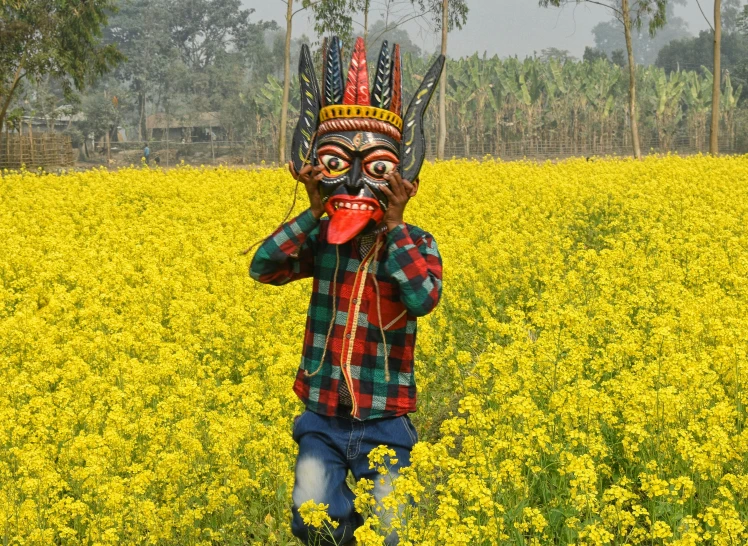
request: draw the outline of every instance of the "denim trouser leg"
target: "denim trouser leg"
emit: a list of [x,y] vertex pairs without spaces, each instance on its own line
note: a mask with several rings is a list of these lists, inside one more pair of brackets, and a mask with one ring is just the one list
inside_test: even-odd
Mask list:
[[[299,445],[294,489],[293,493],[292,532],[306,544],[343,544],[353,536],[353,531],[364,522],[353,506],[353,495],[345,481],[349,468],[357,481],[363,477],[373,481],[375,485],[373,495],[378,502],[391,491],[390,478],[379,474],[376,469],[369,469],[368,453],[378,445],[386,445],[395,451],[398,462],[390,468],[393,476],[410,462],[410,451],[418,438],[415,429],[407,416],[363,421],[358,421],[345,417],[326,417],[306,410],[294,425],[294,439]],[[329,505],[328,513],[333,520],[339,523],[338,528],[333,531],[332,538],[321,536],[305,525],[298,512],[299,506],[308,500]],[[397,534],[393,533],[385,539],[386,546],[395,546],[398,542]],[[380,520],[386,524],[396,515],[389,513],[379,513]]]

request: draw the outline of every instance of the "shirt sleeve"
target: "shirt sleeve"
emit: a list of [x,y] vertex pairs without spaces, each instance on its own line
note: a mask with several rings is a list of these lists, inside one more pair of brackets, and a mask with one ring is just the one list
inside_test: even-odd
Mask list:
[[254,256],[250,266],[250,277],[259,282],[274,285],[282,285],[292,281],[309,277],[313,275],[314,267],[314,257],[316,253],[320,221],[314,217],[309,208],[297,217],[282,225],[261,244]]
[[402,302],[411,314],[418,316],[424,316],[433,310],[439,302],[442,288],[442,261],[435,241],[431,235],[426,233],[419,237],[417,243],[413,241],[405,225],[401,224],[387,234],[388,254],[385,264],[386,271],[399,285]]

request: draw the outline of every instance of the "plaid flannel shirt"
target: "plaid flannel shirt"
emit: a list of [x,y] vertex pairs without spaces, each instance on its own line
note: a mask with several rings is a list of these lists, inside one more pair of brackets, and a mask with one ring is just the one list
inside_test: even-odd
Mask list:
[[385,234],[381,234],[366,256],[359,256],[358,244],[352,241],[342,245],[333,245],[326,242],[328,219],[318,220],[309,209],[279,228],[258,248],[250,267],[250,276],[257,281],[274,285],[282,285],[295,280],[313,277],[313,290],[308,311],[301,363],[293,389],[309,410],[332,417],[338,411],[339,381],[345,381],[353,398],[352,417],[361,420],[404,415],[416,410],[416,389],[413,364],[417,319],[433,310],[440,299],[442,282],[442,264],[436,243],[431,235],[414,226],[403,224]]

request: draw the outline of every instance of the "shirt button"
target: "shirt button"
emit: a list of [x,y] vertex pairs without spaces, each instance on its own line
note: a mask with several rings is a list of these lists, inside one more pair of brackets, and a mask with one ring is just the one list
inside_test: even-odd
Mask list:
[[346,338],[349,339],[351,338],[351,334],[349,333],[350,334],[346,334]]
[[352,301],[353,304],[356,304],[357,302],[357,298],[354,298]]

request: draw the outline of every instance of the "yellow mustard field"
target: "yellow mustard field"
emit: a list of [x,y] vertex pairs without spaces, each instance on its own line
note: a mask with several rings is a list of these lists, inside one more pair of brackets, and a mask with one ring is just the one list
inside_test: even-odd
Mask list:
[[[433,233],[445,265],[443,301],[434,313],[419,320],[416,368],[420,410],[412,416],[420,435],[411,467],[396,483],[393,499],[414,498],[400,533],[402,545],[619,544],[735,545],[748,543],[748,158],[667,157],[644,160],[572,160],[554,164],[451,161],[423,167],[420,192],[406,209],[406,220]],[[289,531],[295,445],[291,437],[292,418],[303,409],[291,389],[300,354],[310,280],[278,288],[257,284],[248,277],[249,256],[240,252],[279,224],[290,203],[294,183],[286,171],[268,169],[249,171],[181,167],[167,172],[136,168],[62,175],[3,174],[0,188],[0,543],[14,545],[242,545],[299,544]],[[371,516],[357,534],[360,545],[380,544],[378,519]],[[371,513],[368,483],[358,483],[359,509]],[[308,521],[325,526],[325,514],[305,506]],[[384,450],[374,462],[387,472]],[[295,211],[304,209],[303,187]]]

